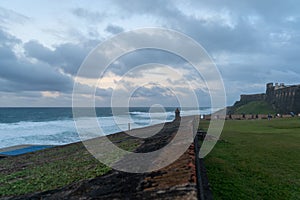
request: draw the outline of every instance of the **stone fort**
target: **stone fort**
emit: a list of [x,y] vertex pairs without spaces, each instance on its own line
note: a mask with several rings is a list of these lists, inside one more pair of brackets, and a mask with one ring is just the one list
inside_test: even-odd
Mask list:
[[300,85],[286,85],[283,83],[278,84],[268,83],[266,86],[266,93],[256,94],[245,95],[241,95],[240,101],[237,103],[241,105],[253,101],[265,101],[271,105],[275,111],[279,113],[286,114],[292,112],[296,114],[296,113],[300,113]]

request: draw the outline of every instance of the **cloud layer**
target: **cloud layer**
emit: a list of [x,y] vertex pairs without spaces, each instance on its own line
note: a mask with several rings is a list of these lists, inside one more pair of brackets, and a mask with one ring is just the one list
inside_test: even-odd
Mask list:
[[[155,26],[174,29],[186,34],[198,42],[205,48],[217,65],[224,80],[228,97],[228,105],[232,103],[239,98],[240,93],[264,92],[265,82],[284,82],[288,84],[299,83],[300,77],[299,58],[300,46],[300,9],[299,2],[290,0],[275,2],[270,0],[264,1],[233,1],[227,0],[220,2],[215,0],[205,1],[166,1],[162,0],[148,1],[129,0],[125,2],[121,1],[103,1],[99,2],[91,1],[89,3],[72,5],[66,3],[56,12],[53,7],[54,3],[48,2],[45,7],[33,6],[31,12],[26,11],[21,4],[13,1],[4,3],[0,9],[0,92],[3,97],[0,103],[4,106],[14,106],[28,104],[50,106],[60,105],[71,106],[71,100],[70,96],[77,71],[87,54],[102,41],[118,33],[136,28]],[[177,67],[186,67],[186,76],[192,81],[197,82],[197,78],[184,61],[176,56],[165,53],[150,51],[142,51],[129,54],[119,59],[113,63],[107,75],[113,82],[117,83],[121,76],[133,67],[138,65],[156,62]],[[137,98],[143,96],[150,98],[156,94],[157,98],[162,98],[164,88],[156,87],[143,87],[133,96]],[[112,93],[112,87],[102,86],[97,93],[107,107],[109,102],[108,96]],[[199,96],[207,96],[206,89],[202,84],[196,85],[195,90]],[[169,80],[169,84],[181,88],[182,79]],[[132,76],[147,77],[146,69]],[[164,95],[166,104],[175,102]],[[149,71],[158,72],[155,67]],[[45,95],[52,92],[59,95]],[[181,44],[175,44],[179,49]],[[84,87],[90,87],[87,82]],[[6,101],[10,95],[11,101]]]

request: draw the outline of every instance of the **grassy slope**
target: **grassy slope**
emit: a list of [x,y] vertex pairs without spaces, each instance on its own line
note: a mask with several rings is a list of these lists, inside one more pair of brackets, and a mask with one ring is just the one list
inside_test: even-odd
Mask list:
[[271,105],[264,101],[252,101],[254,102],[250,102],[237,108],[236,107],[235,114],[244,114],[242,113],[249,114],[266,114],[270,113],[271,114],[275,114],[275,112]]
[[[15,157],[11,157],[0,160],[0,197],[2,196],[24,194],[32,192],[43,191],[54,189],[67,185],[74,182],[102,175],[108,172],[110,168],[101,163],[92,156],[81,143],[77,143],[69,145],[53,148],[22,155]],[[118,144],[120,147],[129,151],[135,149],[139,144],[136,140],[128,140]],[[120,135],[115,137],[113,140],[117,141],[123,139],[124,136]]]
[[[226,121],[224,129],[220,140],[212,151],[205,159],[209,179],[215,199],[296,199],[300,199],[300,118],[293,118],[291,119],[257,120],[233,121]],[[208,122],[202,121],[202,127],[207,127]]]

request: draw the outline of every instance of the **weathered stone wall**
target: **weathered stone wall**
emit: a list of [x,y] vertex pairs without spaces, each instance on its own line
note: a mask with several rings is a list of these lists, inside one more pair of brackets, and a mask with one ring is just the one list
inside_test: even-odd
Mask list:
[[265,100],[266,96],[266,94],[262,94],[264,93],[260,94],[256,94],[246,95],[241,95],[240,101],[244,103],[247,103],[253,101],[261,101]]
[[235,102],[235,104],[231,107],[227,109],[228,114],[231,114],[235,112],[235,108],[239,107],[253,101],[262,101],[266,100],[266,94],[261,93],[263,94],[258,94],[242,95],[240,97],[240,101]]
[[294,104],[294,113],[297,114],[297,113],[300,114],[300,86],[298,86],[298,88],[295,92],[293,106]]
[[291,112],[294,112],[295,114],[300,113],[300,85],[285,86],[283,83],[273,85],[273,83],[268,83],[266,86],[266,94],[262,94],[241,95],[240,101],[237,101],[231,109],[232,110],[234,111],[234,108],[241,106],[253,101],[265,101],[271,105],[276,112],[283,114],[287,114]]
[[280,113],[288,113],[292,112],[296,113],[300,113],[300,85],[288,86],[280,85],[279,87],[278,85],[272,86],[269,83],[267,86],[266,97],[266,101],[271,104],[276,111]]

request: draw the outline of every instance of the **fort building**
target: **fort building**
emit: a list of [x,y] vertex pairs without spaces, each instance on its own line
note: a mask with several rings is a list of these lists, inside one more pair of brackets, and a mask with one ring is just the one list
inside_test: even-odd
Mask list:
[[241,95],[240,101],[236,102],[237,105],[243,105],[250,102],[255,101],[265,101],[271,105],[275,111],[279,113],[286,114],[292,112],[296,114],[296,113],[300,113],[300,85],[286,85],[283,83],[275,83],[275,85],[272,83],[268,83],[266,86],[266,92],[264,93],[259,94]]

